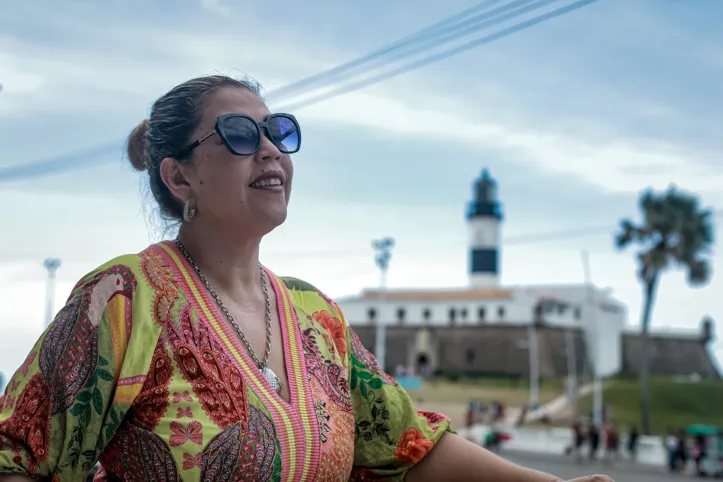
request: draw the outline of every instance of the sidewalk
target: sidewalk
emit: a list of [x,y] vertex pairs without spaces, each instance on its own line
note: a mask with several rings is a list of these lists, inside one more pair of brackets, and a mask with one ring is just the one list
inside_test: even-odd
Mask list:
[[[549,454],[517,449],[506,449],[503,444],[502,451],[498,454],[504,458],[508,455],[512,458],[519,457],[523,457],[528,460],[538,460],[548,462],[554,462],[555,464],[585,467],[592,467],[594,472],[603,472],[607,468],[612,468],[631,473],[644,474],[668,474],[666,467],[659,465],[652,465],[641,463],[634,463],[628,460],[624,459],[611,463],[607,463],[600,459],[591,461],[585,457],[579,464],[572,456]],[[675,474],[680,476],[684,476],[687,474]]]

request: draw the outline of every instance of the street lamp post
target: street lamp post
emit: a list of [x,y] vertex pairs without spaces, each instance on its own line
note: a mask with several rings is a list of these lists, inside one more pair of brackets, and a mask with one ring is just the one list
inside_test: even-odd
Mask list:
[[578,403],[577,405],[578,393],[577,362],[575,344],[575,339],[572,327],[569,327],[566,331],[566,353],[568,377],[568,395],[570,403],[573,408],[573,419],[577,420],[579,415],[578,412]]
[[593,419],[596,424],[602,423],[603,405],[602,382],[600,372],[601,359],[600,340],[601,336],[598,324],[596,296],[592,282],[591,272],[588,251],[582,251],[582,258],[583,268],[586,286],[587,304],[590,311],[591,321],[589,326],[593,329],[592,337],[593,341],[592,347],[593,371]]
[[51,322],[54,315],[54,307],[55,285],[56,274],[61,264],[61,260],[56,258],[49,258],[44,260],[43,265],[47,271],[46,297],[45,324],[46,328]]
[[386,366],[386,324],[385,315],[387,288],[387,274],[389,265],[391,258],[391,253],[395,243],[393,238],[387,237],[380,240],[376,240],[372,242],[372,246],[375,251],[375,262],[380,271],[380,289],[379,304],[377,320],[375,344],[375,354],[379,367],[384,371]]
[[540,379],[539,368],[539,363],[538,340],[536,327],[534,322],[528,325],[528,351],[529,361],[530,383],[530,409],[535,410],[539,404],[539,383]]

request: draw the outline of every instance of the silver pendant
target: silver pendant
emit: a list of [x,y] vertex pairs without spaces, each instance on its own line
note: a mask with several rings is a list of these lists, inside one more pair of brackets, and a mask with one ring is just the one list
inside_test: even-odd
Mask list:
[[264,366],[261,370],[263,375],[269,383],[274,391],[279,395],[281,391],[281,382],[280,378],[276,375],[274,371],[267,366]]

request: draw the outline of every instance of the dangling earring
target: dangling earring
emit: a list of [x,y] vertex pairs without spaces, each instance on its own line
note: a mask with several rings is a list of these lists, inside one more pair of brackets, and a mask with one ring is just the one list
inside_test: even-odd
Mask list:
[[189,197],[186,201],[184,205],[183,212],[183,221],[187,223],[191,222],[196,213],[196,208],[192,207],[191,206],[191,198]]

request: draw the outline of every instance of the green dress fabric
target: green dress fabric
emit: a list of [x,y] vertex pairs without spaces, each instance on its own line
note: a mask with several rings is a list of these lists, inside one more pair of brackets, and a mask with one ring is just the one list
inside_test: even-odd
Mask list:
[[266,270],[276,295],[291,397],[288,403],[271,388],[229,328],[202,283],[173,242],[161,242],[135,255],[120,256],[90,273],[77,284],[67,302],[10,381],[0,401],[0,474],[16,473],[54,481],[80,481],[100,461],[95,481],[291,481],[402,480],[409,468],[418,463],[450,428],[449,419],[440,414],[417,411],[403,388],[379,368],[372,354],[363,347],[336,304],[312,286],[294,278],[280,278]]

